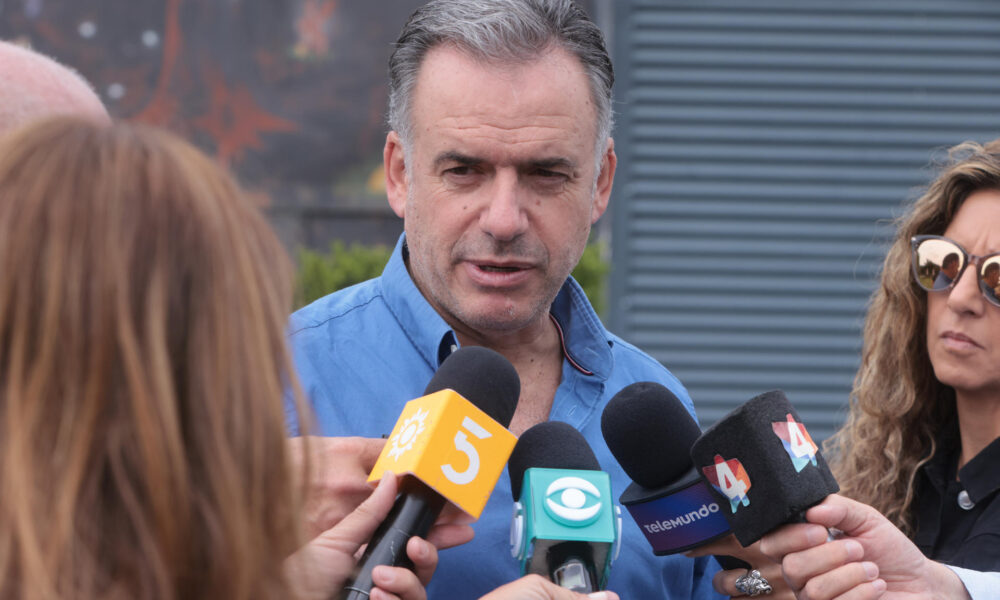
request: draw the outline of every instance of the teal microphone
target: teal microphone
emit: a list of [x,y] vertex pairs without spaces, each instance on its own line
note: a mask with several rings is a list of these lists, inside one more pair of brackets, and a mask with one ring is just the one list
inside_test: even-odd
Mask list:
[[521,435],[508,462],[513,497],[515,501],[510,540],[512,556],[520,562],[522,574],[540,574],[562,587],[581,593],[591,593],[605,588],[611,566],[620,549],[621,513],[613,501],[609,475],[603,471],[586,441],[578,431],[566,423],[549,421],[534,425]]

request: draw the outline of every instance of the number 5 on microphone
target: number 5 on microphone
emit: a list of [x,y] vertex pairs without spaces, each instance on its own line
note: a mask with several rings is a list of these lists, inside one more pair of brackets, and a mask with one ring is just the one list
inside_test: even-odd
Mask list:
[[386,469],[399,474],[411,473],[471,516],[478,518],[516,442],[516,437],[465,398],[449,389],[409,401],[404,408],[386,445],[369,478],[369,482],[377,482]]
[[[450,481],[458,485],[464,485],[472,482],[479,473],[480,463],[478,452],[473,444],[468,441],[468,437],[465,431],[460,430],[455,434],[454,443],[456,449],[466,455],[468,459],[468,467],[463,472],[458,472],[449,464],[442,466],[443,475]],[[487,439],[493,435],[469,418],[465,417],[462,423],[462,427],[470,432],[479,439]]]

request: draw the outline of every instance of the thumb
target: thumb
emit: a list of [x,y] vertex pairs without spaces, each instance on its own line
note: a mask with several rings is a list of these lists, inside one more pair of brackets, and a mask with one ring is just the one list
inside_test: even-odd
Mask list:
[[482,600],[619,600],[618,595],[613,592],[607,591],[596,592],[588,595],[580,594],[558,586],[550,581],[536,574],[532,574],[523,577],[498,588],[489,594],[479,599]]
[[352,555],[363,545],[368,542],[372,535],[388,514],[394,503],[397,491],[397,480],[394,474],[386,471],[376,488],[368,498],[336,525],[320,534],[313,542],[332,547]]
[[809,522],[840,530],[849,536],[859,536],[873,527],[876,523],[877,517],[882,517],[876,510],[866,505],[836,494],[832,494],[826,498],[819,504],[809,509],[806,513],[806,518]]

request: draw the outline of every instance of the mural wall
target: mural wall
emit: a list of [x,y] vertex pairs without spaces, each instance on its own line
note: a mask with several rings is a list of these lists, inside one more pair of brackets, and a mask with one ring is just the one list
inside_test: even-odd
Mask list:
[[77,69],[91,81],[114,117],[169,127],[233,168],[246,184],[270,197],[269,211],[287,242],[324,246],[329,238],[393,241],[401,226],[385,205],[381,176],[381,151],[384,138],[385,65],[397,32],[420,0],[363,1],[309,0],[0,0],[0,37],[28,45]]
[[265,194],[271,219],[288,245],[326,248],[330,240],[394,243],[403,226],[386,205],[381,167],[386,101],[386,65],[393,43],[406,19],[422,0],[0,0],[0,38],[28,45],[78,70],[93,84],[114,117],[165,126],[187,138],[234,169],[246,185]]

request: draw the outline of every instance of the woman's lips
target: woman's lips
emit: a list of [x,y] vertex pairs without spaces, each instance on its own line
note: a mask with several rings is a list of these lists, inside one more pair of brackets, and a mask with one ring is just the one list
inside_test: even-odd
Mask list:
[[947,347],[959,350],[964,350],[976,348],[982,348],[982,346],[973,339],[962,333],[951,331],[946,331],[941,336]]

